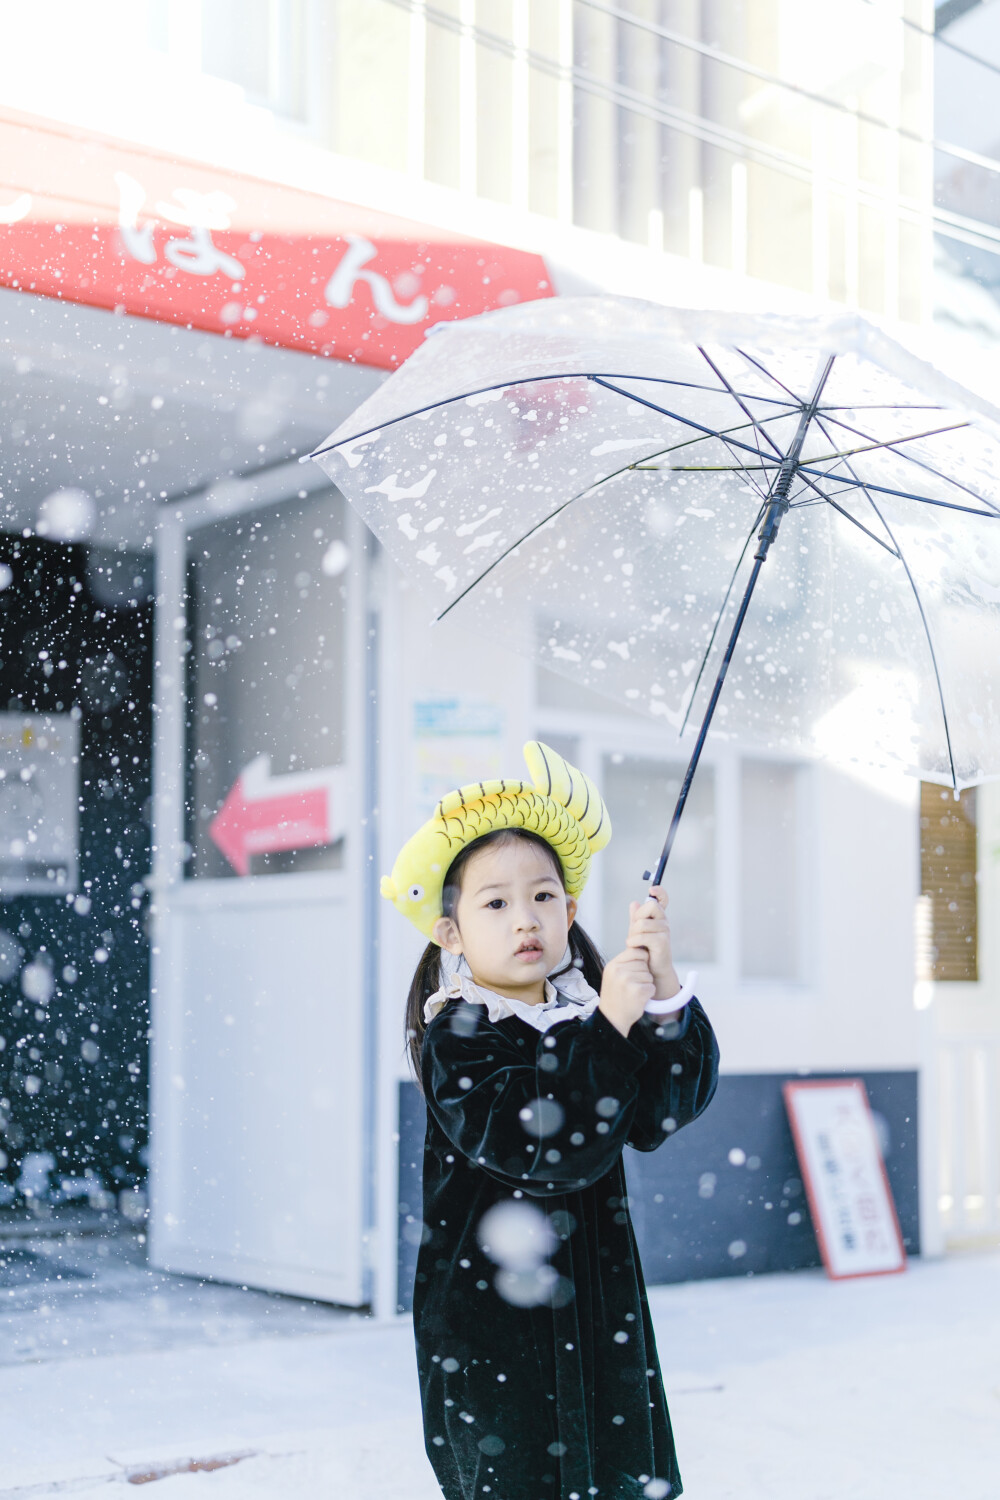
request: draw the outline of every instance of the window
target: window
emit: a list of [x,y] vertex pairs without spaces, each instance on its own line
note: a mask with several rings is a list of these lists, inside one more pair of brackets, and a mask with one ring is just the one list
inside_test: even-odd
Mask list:
[[251,102],[261,104],[293,119],[306,118],[306,45],[305,0],[204,0],[202,7],[202,67],[205,72],[239,85]]
[[[343,540],[344,502],[335,492],[325,491],[201,528],[192,535],[189,556],[189,714],[188,875],[197,878],[340,868],[344,841],[323,836],[318,799],[337,798],[336,770],[345,757],[345,571],[349,557]],[[329,832],[342,822],[342,811],[324,800]]]
[[571,764],[575,766],[579,764],[580,756],[580,744],[578,736],[571,734],[543,731],[538,736],[540,741],[555,751]]
[[595,691],[572,679],[558,674],[539,664],[535,667],[536,683],[536,701],[540,707],[567,710],[576,714],[594,714],[620,716],[632,713],[628,708],[612,698]]
[[928,917],[929,944],[921,944],[921,978],[943,981],[974,981],[978,980],[977,929],[977,801],[975,788],[964,790],[956,803],[951,790],[934,784],[921,783],[920,835],[922,905]]
[[[629,901],[644,896],[643,872],[651,867],[662,847],[685,768],[680,764],[616,754],[604,758],[602,790],[612,818],[613,838],[601,857],[603,864],[603,940],[606,953],[619,952],[626,933]],[[670,895],[669,917],[675,955],[680,963],[716,961],[715,773],[713,767],[702,765],[695,778],[664,880]]]
[[741,976],[746,979],[796,982],[802,979],[801,951],[803,924],[799,846],[798,790],[799,768],[791,764],[748,759],[741,765],[740,872],[741,930]]

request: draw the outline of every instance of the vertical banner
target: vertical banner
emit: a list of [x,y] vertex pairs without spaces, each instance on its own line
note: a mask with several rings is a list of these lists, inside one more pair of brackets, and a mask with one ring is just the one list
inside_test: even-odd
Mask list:
[[79,719],[76,713],[47,715],[9,712],[0,713],[0,900],[27,893],[68,894],[77,890],[79,854]]
[[832,1279],[895,1273],[905,1270],[906,1258],[895,1208],[864,1083],[859,1079],[794,1081],[784,1084],[783,1093],[824,1266]]

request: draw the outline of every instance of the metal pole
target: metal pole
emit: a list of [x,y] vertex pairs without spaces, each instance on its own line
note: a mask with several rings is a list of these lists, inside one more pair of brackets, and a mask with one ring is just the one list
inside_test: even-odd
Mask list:
[[[761,569],[781,522],[789,507],[789,492],[809,426],[817,410],[821,395],[834,363],[832,355],[824,363],[810,397],[802,409],[798,426],[787,454],[783,459],[759,530],[754,565],[743,594],[741,601],[687,768],[664,845],[652,877],[652,885],[657,886],[661,883],[711,723]],[[648,869],[642,878],[651,879]]]
[[[755,557],[754,565],[744,593],[698,734],[697,740],[687,767],[665,842],[652,878],[652,885],[660,886],[677,831],[723,685],[767,550],[777,528],[774,527],[767,542],[762,539]],[[644,879],[651,878],[648,869],[644,874]]]

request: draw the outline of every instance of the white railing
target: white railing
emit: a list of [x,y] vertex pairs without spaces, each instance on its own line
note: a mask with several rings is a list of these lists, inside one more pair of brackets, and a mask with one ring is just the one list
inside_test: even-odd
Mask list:
[[1000,1237],[1000,1036],[971,1035],[938,1039],[939,1210],[946,1243]]

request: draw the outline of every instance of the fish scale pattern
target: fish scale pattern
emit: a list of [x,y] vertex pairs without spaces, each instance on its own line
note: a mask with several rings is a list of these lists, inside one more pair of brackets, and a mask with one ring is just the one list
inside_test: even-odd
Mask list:
[[449,792],[439,802],[431,819],[402,848],[391,875],[383,878],[380,892],[428,938],[441,912],[442,891],[447,870],[462,848],[488,833],[505,828],[524,828],[547,841],[560,859],[568,893],[578,897],[586,884],[593,854],[605,846],[611,835],[610,817],[596,785],[586,775],[541,741],[531,741],[523,748],[531,780],[504,778],[472,783]]

